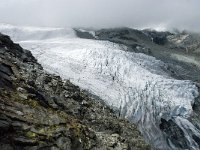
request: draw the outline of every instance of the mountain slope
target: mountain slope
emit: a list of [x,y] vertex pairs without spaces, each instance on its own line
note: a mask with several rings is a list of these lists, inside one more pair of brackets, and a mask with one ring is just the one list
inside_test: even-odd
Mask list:
[[131,124],[124,120],[118,119],[111,109],[108,108],[104,103],[96,101],[88,97],[86,93],[75,86],[67,80],[64,81],[58,76],[47,74],[29,51],[22,49],[19,45],[12,42],[9,37],[0,34],[0,150],[14,150],[18,149],[22,150],[33,149],[75,150],[91,149],[92,150],[100,149],[104,150],[109,149],[118,150],[127,149],[150,149],[150,147],[141,136],[135,125]]
[[135,52],[144,53],[151,56],[155,57],[160,60],[166,63],[169,67],[169,73],[174,77],[178,79],[191,80],[200,83],[200,78],[199,74],[200,70],[200,58],[199,51],[200,35],[196,33],[183,32],[181,33],[159,32],[152,30],[138,30],[126,28],[114,29],[103,29],[95,32],[97,39],[102,40],[108,40],[112,42],[126,45],[128,47],[128,51]]

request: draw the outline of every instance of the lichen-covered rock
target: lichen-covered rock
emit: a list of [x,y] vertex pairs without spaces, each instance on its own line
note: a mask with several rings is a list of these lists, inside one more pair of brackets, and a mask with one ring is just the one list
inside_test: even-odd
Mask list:
[[136,150],[152,149],[144,140],[141,136],[135,125],[132,124],[125,120],[121,120],[114,114],[113,110],[109,109],[103,102],[94,100],[87,95],[86,92],[80,90],[79,87],[75,86],[68,81],[62,81],[60,77],[48,74],[43,71],[42,67],[31,54],[29,51],[23,49],[18,45],[13,43],[8,36],[0,35],[0,149],[3,150],[23,149],[36,150],[34,149],[44,150],[49,149],[54,150],[82,150],[86,149],[97,150],[97,149],[104,150],[110,149],[117,150]]

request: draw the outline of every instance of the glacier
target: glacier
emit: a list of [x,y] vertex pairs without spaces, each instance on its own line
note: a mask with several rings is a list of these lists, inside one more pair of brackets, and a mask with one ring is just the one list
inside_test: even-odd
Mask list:
[[137,124],[144,137],[152,144],[155,149],[177,149],[171,140],[166,137],[164,132],[160,129],[161,119],[169,120],[171,119],[182,129],[191,149],[199,149],[198,143],[191,137],[194,135],[200,138],[200,131],[187,119],[193,113],[192,105],[194,104],[195,98],[199,96],[198,89],[192,81],[186,80],[178,80],[173,78],[163,70],[168,66],[165,63],[153,57],[140,53],[128,52],[126,46],[121,45],[106,41],[93,40],[89,39],[82,39],[77,37],[73,29],[57,28],[22,27],[3,24],[0,27],[0,32],[9,35],[15,42],[19,43],[22,47],[31,51],[33,55],[37,58],[39,63],[43,66],[46,71],[59,75],[64,79],[66,79],[95,95],[99,96],[103,100],[111,107],[118,110],[120,117],[126,118],[132,122]]

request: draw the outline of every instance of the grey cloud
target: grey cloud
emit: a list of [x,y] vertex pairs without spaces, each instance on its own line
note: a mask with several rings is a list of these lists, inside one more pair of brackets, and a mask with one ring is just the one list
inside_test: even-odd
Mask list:
[[137,28],[150,27],[160,27],[170,29],[175,28],[191,30],[196,31],[200,31],[200,0],[1,0],[0,7],[0,23],[7,23],[19,25],[46,26],[88,27],[102,28],[103,27],[116,27],[125,26]]

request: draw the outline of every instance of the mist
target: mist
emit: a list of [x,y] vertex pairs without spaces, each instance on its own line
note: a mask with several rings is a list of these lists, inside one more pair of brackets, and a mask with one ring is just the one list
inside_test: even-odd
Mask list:
[[75,27],[110,28],[119,27],[146,28],[153,28],[159,30],[168,30],[176,28],[180,30],[187,30],[196,31],[200,32],[200,0],[1,0],[0,7],[0,23],[6,23],[15,25],[32,26],[66,27]]

